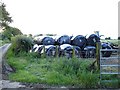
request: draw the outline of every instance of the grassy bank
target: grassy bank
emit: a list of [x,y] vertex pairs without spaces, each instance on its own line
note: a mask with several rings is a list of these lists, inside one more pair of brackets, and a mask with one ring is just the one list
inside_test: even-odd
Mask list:
[[26,53],[28,54],[23,54],[19,56],[15,57],[10,57],[8,53],[7,55],[9,58],[7,60],[8,63],[14,68],[15,72],[10,74],[9,76],[10,80],[22,82],[36,83],[40,83],[52,85],[65,85],[78,86],[82,88],[94,88],[98,87],[99,83],[99,74],[97,70],[93,69],[93,70],[89,68],[90,64],[95,60],[91,59],[80,59],[76,58],[68,59],[64,57],[56,58],[35,58],[34,55],[35,57],[34,53]]
[[[64,57],[49,57],[43,58],[43,56],[39,57],[39,54],[35,53],[26,53],[22,52],[18,54],[14,55],[13,51],[10,48],[9,51],[7,53],[6,58],[8,63],[14,70],[14,72],[10,74],[9,75],[9,79],[13,81],[16,81],[30,83],[38,83],[52,85],[56,85],[73,86],[83,88],[100,88],[100,84],[99,71],[96,66],[90,67],[90,65],[96,60],[92,58],[93,59],[76,58],[76,57],[69,59],[68,59]],[[117,84],[110,84],[112,83],[106,85],[111,88],[117,87],[119,86],[118,82]],[[113,80],[117,78],[116,77],[115,75],[112,75],[108,77],[107,76],[106,74],[105,79],[110,79],[112,78]],[[102,87],[105,87],[106,89],[106,86],[104,83]]]
[[[30,83],[38,83],[50,85],[57,86],[71,86],[83,88],[100,88],[100,85],[99,70],[90,68],[89,66],[93,63],[94,60],[92,59],[80,59],[76,58],[68,59],[64,57],[56,58],[35,58],[35,54],[31,53],[27,54],[25,54],[21,56],[14,57],[10,57],[7,61],[9,64],[10,65],[14,68],[15,72],[14,72],[9,75],[9,79],[13,81],[16,81]],[[103,88],[107,87],[111,88],[118,87],[120,82],[118,83],[114,83],[114,81],[111,85],[111,83],[103,84],[101,84]],[[115,80],[117,76],[115,75],[104,75],[105,79],[112,79],[113,81]]]

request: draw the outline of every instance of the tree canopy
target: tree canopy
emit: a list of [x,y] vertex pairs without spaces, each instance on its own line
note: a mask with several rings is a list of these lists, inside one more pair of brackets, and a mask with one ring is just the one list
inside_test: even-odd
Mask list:
[[1,39],[5,39],[5,38],[9,40],[11,40],[11,37],[13,37],[17,35],[22,35],[23,33],[17,28],[8,26],[6,30],[4,30],[3,34],[2,32],[3,38]]
[[9,26],[9,24],[13,22],[12,18],[6,9],[6,5],[4,3],[0,2],[0,29],[1,27],[3,31],[4,30],[0,35],[2,37],[0,37],[2,40],[6,39],[11,40],[11,37],[18,35],[22,35],[22,32],[17,28]]
[[0,13],[1,11],[0,16],[0,26],[3,27],[7,28],[9,23],[13,22],[12,17],[10,17],[10,15],[6,10],[6,5],[4,3],[0,2]]

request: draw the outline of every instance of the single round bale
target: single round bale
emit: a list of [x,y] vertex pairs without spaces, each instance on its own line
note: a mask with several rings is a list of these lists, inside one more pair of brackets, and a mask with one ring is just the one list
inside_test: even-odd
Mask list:
[[94,46],[86,46],[84,49],[85,53],[85,57],[88,58],[94,58],[95,56],[96,51],[96,47]]
[[74,39],[73,37],[71,44],[77,46],[78,46],[82,49],[84,49],[84,47],[85,47],[87,42],[86,38],[82,35],[77,35]]
[[92,46],[96,46],[96,43],[99,42],[100,42],[100,37],[95,34],[91,34],[87,39],[87,45]]
[[57,40],[57,42],[59,45],[66,44],[70,44],[71,42],[70,37],[67,35],[62,35],[64,36],[60,36]]
[[[112,51],[102,51],[102,56],[105,57],[110,57],[112,53]],[[107,43],[102,43],[102,49],[112,49],[112,47]]]
[[54,45],[55,44],[55,40],[51,37],[44,37],[41,42],[42,42],[43,45]]
[[[56,56],[57,52],[59,55],[59,48],[54,45],[47,45],[49,46],[45,46],[46,51],[45,49],[45,51],[47,56]],[[58,53],[57,51],[58,48]]]

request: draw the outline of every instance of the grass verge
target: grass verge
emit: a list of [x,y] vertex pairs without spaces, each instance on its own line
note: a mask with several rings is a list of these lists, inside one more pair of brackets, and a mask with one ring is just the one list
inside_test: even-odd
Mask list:
[[97,70],[90,71],[88,68],[89,66],[95,60],[72,58],[73,59],[68,59],[64,57],[56,58],[48,58],[50,57],[44,58],[35,58],[35,55],[32,53],[26,53],[28,54],[23,54],[19,56],[19,55],[16,57],[10,57],[8,58],[9,54],[7,54],[8,56],[6,56],[7,60],[7,61],[15,70],[15,72],[10,74],[9,77],[10,80],[22,82],[36,83],[40,83],[52,85],[65,85],[78,86],[82,88],[97,88],[99,80],[99,75]]

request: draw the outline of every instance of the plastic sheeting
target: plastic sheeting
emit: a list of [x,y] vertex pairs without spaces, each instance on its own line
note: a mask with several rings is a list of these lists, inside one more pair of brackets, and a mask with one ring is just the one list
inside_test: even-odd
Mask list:
[[88,58],[95,58],[96,48],[95,46],[86,46],[84,49],[85,53],[85,57]]
[[[102,54],[103,57],[110,57],[112,53],[112,51],[103,51]],[[112,49],[112,47],[107,43],[102,43],[102,49]]]
[[44,37],[41,42],[42,42],[43,45],[54,45],[55,44],[55,40],[51,37]]
[[73,48],[75,52],[75,54],[76,57],[80,57],[80,53],[81,49],[79,46],[73,46],[69,44],[62,44],[64,45],[60,45],[61,53],[62,56],[66,56],[67,58],[71,58],[73,54]]
[[70,37],[68,35],[64,35],[62,36],[57,39],[57,43],[60,45],[65,44],[70,44],[71,42]]
[[85,37],[83,35],[79,35],[75,37],[72,41],[72,45],[79,46],[82,50],[86,45],[87,41]]
[[87,39],[87,45],[94,46],[96,46],[96,42],[100,42],[100,37],[95,34],[91,34]]
[[55,56],[56,54],[56,46],[52,45],[47,45],[49,46],[44,48],[46,48],[46,55],[49,56]]

